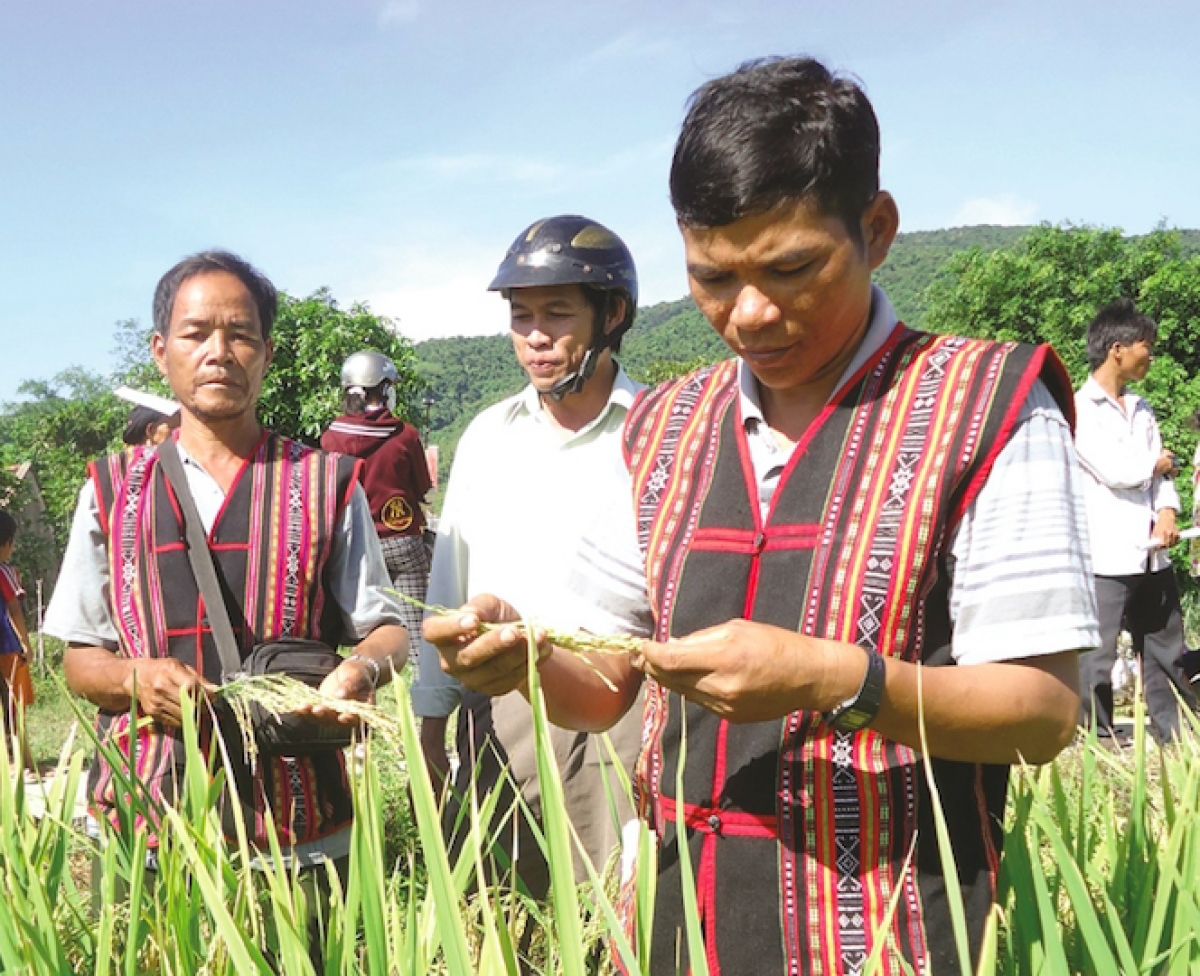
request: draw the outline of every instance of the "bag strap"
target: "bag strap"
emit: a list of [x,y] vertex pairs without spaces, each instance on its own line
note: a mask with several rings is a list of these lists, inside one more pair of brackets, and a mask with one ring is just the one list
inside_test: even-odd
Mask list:
[[230,676],[243,670],[241,656],[217,576],[211,550],[173,438],[168,436],[158,447],[157,453],[165,475],[180,504],[184,523],[188,558],[205,606],[206,613],[225,676]]

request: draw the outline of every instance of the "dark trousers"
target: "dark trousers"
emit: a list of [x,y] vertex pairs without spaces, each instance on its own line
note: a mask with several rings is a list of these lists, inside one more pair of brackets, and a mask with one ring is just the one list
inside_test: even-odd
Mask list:
[[1173,570],[1168,568],[1159,572],[1119,576],[1095,576],[1095,582],[1101,643],[1099,648],[1080,656],[1081,724],[1088,725],[1094,716],[1100,735],[1112,735],[1113,712],[1112,669],[1117,657],[1116,644],[1124,621],[1129,629],[1143,638],[1142,669],[1143,687],[1153,733],[1158,741],[1163,742],[1178,734],[1180,719],[1177,695],[1192,709],[1196,703],[1183,668],[1185,646],[1179,593]]

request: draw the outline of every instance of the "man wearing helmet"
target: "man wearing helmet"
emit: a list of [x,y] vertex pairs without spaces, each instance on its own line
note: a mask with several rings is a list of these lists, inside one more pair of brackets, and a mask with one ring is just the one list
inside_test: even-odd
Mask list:
[[[636,270],[627,248],[613,232],[584,216],[559,216],[536,222],[514,241],[489,288],[509,300],[513,349],[530,382],[525,390],[476,416],[459,441],[443,508],[429,586],[429,603],[457,607],[479,593],[498,593],[522,613],[549,625],[578,626],[588,612],[565,584],[580,541],[599,503],[615,494],[627,498],[631,486],[621,457],[619,436],[628,409],[639,389],[612,358],[634,318],[637,298]],[[505,780],[505,768],[536,816],[539,809],[530,709],[520,693],[493,698],[468,691],[441,670],[437,652],[421,655],[418,680],[411,691],[415,710],[422,718],[422,743],[429,766],[443,776],[448,769],[444,735],[449,714],[460,705],[457,794],[473,786],[484,791]],[[595,736],[555,729],[553,739],[572,821],[598,871],[619,841],[602,778],[607,751]],[[520,878],[534,895],[545,894],[549,873],[521,814],[501,832],[505,847],[516,854]],[[631,714],[609,733],[627,770],[631,768],[639,740],[639,716]],[[509,469],[509,477],[494,477],[498,463]],[[582,864],[577,863],[577,878],[587,877]]]
[[[395,416],[395,385],[400,376],[392,360],[376,351],[357,351],[342,366],[343,412],[321,437],[322,450],[361,457],[360,477],[380,541],[389,576],[398,591],[423,603],[430,568],[422,533],[425,523],[422,505],[431,483],[424,451],[416,428]],[[420,633],[421,610],[407,603],[403,605],[402,621],[409,633]]]

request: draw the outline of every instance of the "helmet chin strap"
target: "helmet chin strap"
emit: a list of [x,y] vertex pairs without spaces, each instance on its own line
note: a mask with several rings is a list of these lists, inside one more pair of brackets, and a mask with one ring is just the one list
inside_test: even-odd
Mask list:
[[582,391],[586,383],[593,374],[597,363],[598,357],[604,346],[592,345],[586,352],[578,370],[566,376],[555,384],[549,391],[549,395],[556,401],[560,401],[569,394],[575,394]]
[[594,373],[599,356],[610,344],[610,337],[604,327],[605,312],[600,312],[593,326],[593,338],[581,362],[578,370],[569,374],[559,381],[550,389],[549,395],[558,403],[568,395],[580,393]]

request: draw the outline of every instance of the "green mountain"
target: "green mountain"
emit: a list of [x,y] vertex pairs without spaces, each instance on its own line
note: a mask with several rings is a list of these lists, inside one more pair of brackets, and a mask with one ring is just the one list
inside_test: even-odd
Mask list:
[[[497,336],[432,339],[415,345],[418,369],[431,388],[430,441],[441,446],[441,478],[446,477],[457,440],[467,424],[480,410],[522,389],[525,377],[516,364],[507,334]],[[886,261],[874,278],[887,291],[902,321],[919,328],[925,308],[924,297],[930,285],[939,277],[949,256],[972,247],[987,251],[1012,245],[1030,228],[985,225],[899,234]],[[688,363],[717,361],[727,355],[725,346],[687,298],[642,308],[633,329],[626,338],[619,359],[632,376],[644,381]],[[1200,230],[1179,231],[1185,253],[1200,253]]]
[[954,253],[972,248],[989,251],[1010,246],[1028,231],[1029,227],[1006,227],[982,225],[933,231],[921,231],[898,235],[886,261],[875,274],[874,279],[887,293],[894,305],[901,320],[918,328],[925,309],[924,293],[941,272],[947,259]]

